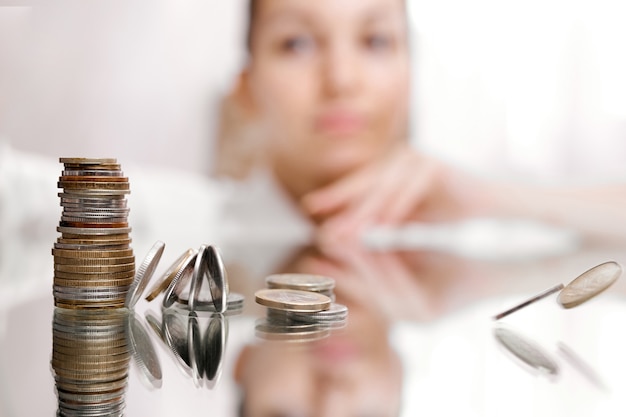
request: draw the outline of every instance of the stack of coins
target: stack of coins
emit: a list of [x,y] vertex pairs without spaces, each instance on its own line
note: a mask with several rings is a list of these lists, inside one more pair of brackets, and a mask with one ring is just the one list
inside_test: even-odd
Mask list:
[[[337,328],[345,325],[347,321],[348,307],[334,302],[335,298],[334,292],[335,282],[332,278],[319,275],[301,274],[292,273],[290,274],[276,274],[266,277],[266,284],[269,289],[257,292],[257,302],[268,307],[267,318],[274,323],[290,324],[305,323]],[[300,302],[290,303],[290,299],[295,300],[300,297]],[[307,292],[310,300],[306,300]],[[283,301],[278,302],[282,297]]]
[[71,310],[55,308],[53,322],[53,349],[51,363],[54,375],[58,401],[58,416],[122,416],[125,405],[125,394],[128,378],[130,355],[126,334],[127,316],[126,310],[91,311],[87,310]]
[[52,253],[54,257],[54,280],[53,293],[56,306],[67,308],[115,308],[124,306],[127,293],[135,273],[135,261],[133,251],[130,245],[130,228],[127,220],[129,211],[126,196],[130,192],[128,178],[124,176],[120,166],[115,159],[60,158],[65,167],[57,185],[63,190],[58,194],[63,209],[58,230],[61,234],[54,246]]

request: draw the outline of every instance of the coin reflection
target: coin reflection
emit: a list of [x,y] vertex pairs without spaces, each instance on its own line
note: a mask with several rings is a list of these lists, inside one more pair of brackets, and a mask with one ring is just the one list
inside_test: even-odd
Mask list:
[[214,388],[220,379],[226,345],[228,329],[227,320],[223,314],[210,312],[191,312],[187,310],[178,308],[169,308],[163,310],[161,323],[153,312],[148,312],[147,317],[151,329],[166,346],[182,374],[191,379],[196,387],[204,386],[210,389]]
[[128,379],[130,356],[130,350],[126,335],[126,327],[127,313],[120,310],[103,310],[97,311],[67,310],[56,308],[53,317],[53,346],[51,363],[58,400],[58,415],[78,415],[101,416],[122,415],[125,405],[125,395]]
[[[295,324],[292,317],[280,317],[280,311],[267,310],[268,315],[255,324],[256,341],[244,347],[236,361],[235,379],[241,391],[240,416],[293,415],[364,415],[393,416],[399,414],[401,398],[402,370],[400,360],[389,341],[390,317],[369,297],[350,297],[352,283],[359,278],[359,272],[348,262],[332,262],[337,267],[332,271],[313,268],[309,252],[304,252],[280,272],[318,274],[333,277],[336,281],[335,294],[338,302],[347,306],[349,310],[349,318],[343,329],[333,330],[308,323]],[[316,253],[315,265],[321,265],[321,255]],[[326,333],[323,337],[317,337],[320,330]]]

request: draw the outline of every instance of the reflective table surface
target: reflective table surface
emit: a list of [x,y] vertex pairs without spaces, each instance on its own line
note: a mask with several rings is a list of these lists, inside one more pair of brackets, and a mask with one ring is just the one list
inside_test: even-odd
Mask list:
[[[197,415],[232,416],[415,416],[421,414],[440,416],[563,416],[622,415],[626,409],[626,301],[626,280],[624,276],[605,292],[577,308],[562,309],[554,294],[495,322],[493,316],[556,284],[567,283],[590,267],[612,259],[626,266],[626,246],[607,244],[591,244],[564,255],[521,260],[472,260],[434,252],[373,252],[343,247],[323,251],[315,248],[275,248],[262,245],[221,247],[232,292],[245,295],[244,305],[221,314],[204,311],[189,312],[181,303],[163,310],[160,297],[150,302],[142,298],[133,311],[121,310],[96,313],[54,308],[51,287],[39,287],[50,278],[37,279],[37,290],[0,309],[0,417],[54,415],[62,408],[78,415],[98,415],[96,411],[109,410],[109,415],[146,416]],[[267,325],[267,310],[254,302],[254,292],[265,287],[265,276],[279,272],[311,273],[334,277],[336,301],[349,307],[347,324],[329,327]],[[76,389],[105,406],[99,409],[82,408]],[[156,277],[178,256],[166,253]]]

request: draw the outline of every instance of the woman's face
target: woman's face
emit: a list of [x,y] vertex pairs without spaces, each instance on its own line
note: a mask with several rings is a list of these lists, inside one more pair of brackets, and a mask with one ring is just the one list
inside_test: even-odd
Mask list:
[[405,7],[402,0],[259,0],[251,37],[251,61],[244,78],[251,101],[267,135],[266,147],[272,165],[279,178],[287,182],[296,178],[290,192],[299,194],[328,183],[382,155],[406,133],[409,87],[409,63]]

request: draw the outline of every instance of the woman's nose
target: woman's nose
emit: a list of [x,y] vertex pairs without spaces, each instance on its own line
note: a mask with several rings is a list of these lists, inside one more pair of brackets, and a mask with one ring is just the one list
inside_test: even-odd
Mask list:
[[358,91],[360,80],[360,68],[357,51],[346,42],[338,42],[328,46],[324,52],[321,68],[322,86],[324,95],[332,98],[351,95]]

